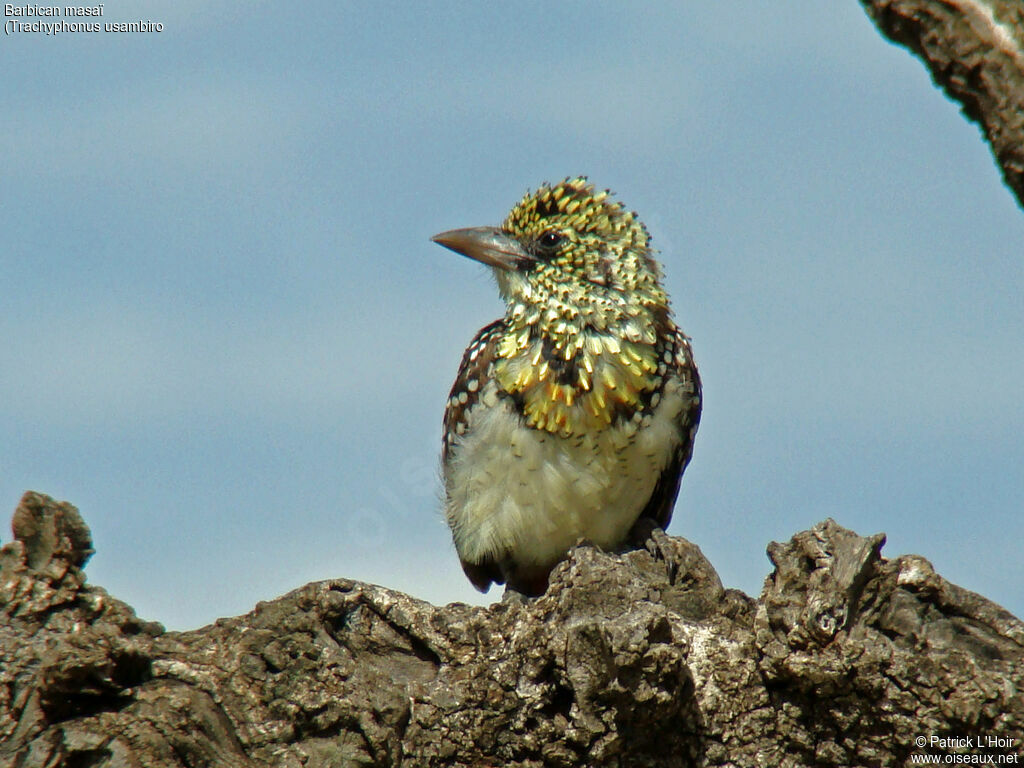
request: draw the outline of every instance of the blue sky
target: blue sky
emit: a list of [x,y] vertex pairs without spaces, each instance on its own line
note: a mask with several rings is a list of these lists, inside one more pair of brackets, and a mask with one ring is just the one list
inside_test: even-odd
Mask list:
[[500,591],[479,597],[462,575],[439,511],[438,459],[442,408],[464,346],[503,310],[486,269],[430,243],[429,236],[453,227],[496,224],[528,188],[583,173],[640,213],[659,249],[678,322],[691,335],[705,385],[705,416],[670,531],[698,543],[728,585],[756,595],[770,569],[764,548],[829,516],[863,534],[887,531],[886,556],[919,552],[947,578],[1024,615],[1024,397],[1024,222],[979,135],[909,54],[882,41],[857,3],[647,5],[633,13],[620,3],[171,3],[106,2],[104,21],[161,21],[163,33],[4,36],[0,44],[5,115],[0,122],[0,501],[10,512],[27,488],[79,505],[96,539],[88,578],[172,628],[188,628],[240,612],[311,580],[345,576],[384,584],[436,602],[498,600]]

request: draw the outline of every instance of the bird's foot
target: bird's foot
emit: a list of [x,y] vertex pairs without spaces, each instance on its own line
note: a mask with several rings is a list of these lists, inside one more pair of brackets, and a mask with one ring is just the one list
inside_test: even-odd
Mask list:
[[551,566],[530,568],[516,567],[510,567],[505,575],[505,581],[507,585],[503,598],[510,597],[510,593],[514,593],[524,600],[541,596],[548,590]]
[[635,548],[647,551],[655,560],[659,560],[665,563],[669,585],[675,584],[680,565],[677,548],[665,531],[652,519],[642,515],[634,525],[630,532],[628,540]]

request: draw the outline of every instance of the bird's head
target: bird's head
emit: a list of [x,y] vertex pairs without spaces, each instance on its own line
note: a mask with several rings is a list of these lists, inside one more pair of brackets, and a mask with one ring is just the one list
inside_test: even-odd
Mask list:
[[448,231],[432,237],[436,243],[493,267],[501,294],[514,313],[542,306],[558,309],[558,315],[582,319],[588,324],[604,325],[614,315],[642,308],[649,310],[667,309],[667,298],[660,285],[660,269],[650,254],[649,235],[637,216],[612,199],[610,191],[598,191],[584,178],[576,178],[545,186],[527,195],[514,207],[500,227],[480,227]]

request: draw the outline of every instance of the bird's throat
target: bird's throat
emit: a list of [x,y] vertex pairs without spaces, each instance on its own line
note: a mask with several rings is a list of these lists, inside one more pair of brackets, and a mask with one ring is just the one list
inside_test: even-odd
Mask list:
[[565,437],[607,428],[617,423],[632,420],[648,406],[652,395],[660,386],[660,346],[655,335],[650,344],[645,339],[629,340],[620,332],[577,326],[570,321],[562,321],[547,329],[538,324],[511,324],[499,347],[494,371],[500,388],[512,399],[528,426]]

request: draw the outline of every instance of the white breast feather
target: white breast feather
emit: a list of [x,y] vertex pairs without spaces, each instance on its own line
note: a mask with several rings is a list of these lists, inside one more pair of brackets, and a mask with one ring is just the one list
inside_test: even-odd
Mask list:
[[[549,566],[582,537],[606,549],[620,544],[646,504],[680,440],[677,417],[690,396],[679,383],[670,380],[646,428],[630,422],[628,431],[621,425],[592,434],[564,438],[524,426],[508,401],[500,401],[494,407],[470,409],[465,432],[452,447],[447,470],[447,515],[461,559],[472,562],[513,552],[518,566]],[[492,402],[493,394],[485,391],[483,398]]]

